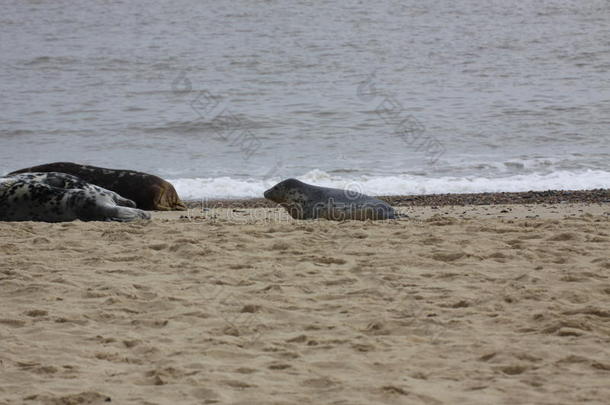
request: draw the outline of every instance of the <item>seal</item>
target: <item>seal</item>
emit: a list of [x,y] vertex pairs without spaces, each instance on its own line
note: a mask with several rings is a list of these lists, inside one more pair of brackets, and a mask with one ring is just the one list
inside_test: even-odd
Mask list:
[[314,186],[307,184],[295,179],[291,178],[281,182],[264,192],[264,197],[283,206],[294,219],[313,219],[322,218],[340,221],[349,219],[360,220],[375,220],[396,219],[395,210],[388,204],[382,201],[363,194],[346,190]]
[[115,192],[135,202],[138,208],[146,210],[159,210],[163,211],[178,210],[186,210],[186,207],[180,199],[173,185],[161,178],[153,175],[141,172],[128,170],[110,169],[67,162],[56,162],[22,169],[9,173],[9,175],[30,172],[59,172],[74,175],[90,183]]
[[61,222],[79,219],[83,221],[131,221],[139,219],[150,219],[150,214],[135,207],[135,202],[125,198],[114,192],[88,183],[77,177],[63,173],[26,173],[0,178],[0,221],[28,221]]

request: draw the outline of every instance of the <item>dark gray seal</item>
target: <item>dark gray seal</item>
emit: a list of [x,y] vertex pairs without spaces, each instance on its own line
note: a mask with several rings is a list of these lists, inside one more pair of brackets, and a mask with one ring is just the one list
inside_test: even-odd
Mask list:
[[264,192],[264,197],[283,206],[294,219],[311,219],[324,218],[330,220],[375,220],[396,219],[395,210],[388,204],[382,201],[363,194],[347,190],[313,186],[292,178],[283,181]]
[[135,202],[138,208],[146,210],[186,210],[186,206],[182,202],[172,184],[157,176],[141,172],[129,170],[110,169],[68,162],[57,162],[27,168],[15,171],[8,175],[29,172],[59,172],[74,175],[90,183],[115,192]]
[[72,221],[78,219],[84,221],[131,221],[139,219],[150,219],[150,213],[134,208],[136,204],[132,201],[123,197],[116,193],[88,183],[77,177],[62,173],[26,173],[0,178],[0,221],[33,221],[56,222]]

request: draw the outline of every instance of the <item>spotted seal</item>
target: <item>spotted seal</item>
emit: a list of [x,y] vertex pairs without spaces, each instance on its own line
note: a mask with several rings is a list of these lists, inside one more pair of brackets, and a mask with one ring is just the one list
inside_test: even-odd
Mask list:
[[281,182],[264,192],[264,197],[283,206],[294,219],[309,219],[324,218],[330,220],[345,220],[349,219],[362,220],[370,219],[374,220],[395,219],[396,215],[394,209],[385,202],[360,193],[345,190],[315,186],[307,184],[295,179],[291,178]]
[[57,162],[27,168],[15,171],[9,174],[10,175],[27,172],[59,172],[74,175],[90,183],[115,192],[135,202],[138,208],[146,210],[186,210],[186,206],[182,202],[172,184],[161,178],[153,175],[137,171],[112,169],[67,162]]
[[135,208],[136,204],[132,201],[123,197],[116,193],[88,183],[77,177],[63,173],[26,173],[0,178],[0,221],[33,221],[56,222],[70,221],[78,219],[85,221],[130,221],[140,219],[150,219],[150,213]]

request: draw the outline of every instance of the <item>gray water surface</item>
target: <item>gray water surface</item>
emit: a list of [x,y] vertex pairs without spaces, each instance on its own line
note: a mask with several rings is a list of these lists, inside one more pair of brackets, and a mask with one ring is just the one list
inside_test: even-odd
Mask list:
[[561,171],[601,173],[610,171],[610,9],[609,1],[382,1],[374,3],[359,1],[118,1],[4,1],[0,24],[0,172],[51,161],[77,161],[104,166],[135,168],[173,178],[264,178],[270,172],[281,177],[301,175],[316,169],[339,177],[411,175],[437,179],[444,176],[494,178]]

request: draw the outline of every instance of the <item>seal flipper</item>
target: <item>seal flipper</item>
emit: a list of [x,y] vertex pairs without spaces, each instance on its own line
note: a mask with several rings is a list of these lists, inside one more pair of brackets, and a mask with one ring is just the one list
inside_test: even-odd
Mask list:
[[118,206],[136,208],[136,206],[137,206],[135,202],[129,199],[123,197],[116,193],[114,193],[113,198],[113,200]]
[[93,209],[94,213],[93,215],[84,220],[111,221],[126,222],[143,219],[148,220],[152,217],[148,212],[135,208],[120,206],[114,204],[110,202],[97,202],[95,208]]
[[127,222],[141,219],[148,220],[152,217],[148,212],[134,208],[116,206],[114,207],[108,207],[107,220],[123,222]]
[[102,194],[108,195],[113,201],[116,205],[126,207],[136,208],[137,206],[135,202],[130,199],[123,197],[117,193],[113,191],[94,185],[87,185],[95,191]]
[[112,192],[102,192],[90,189],[88,190],[68,190],[69,193],[67,205],[73,207],[76,213],[78,219],[85,221],[117,221],[124,222],[142,219],[150,219],[150,214],[136,208],[120,206],[115,203],[115,198],[118,197],[123,202],[127,201],[133,203],[131,200],[124,199],[117,194]]
[[185,203],[180,200],[178,197],[174,203],[173,209],[179,211],[186,211],[188,208]]

